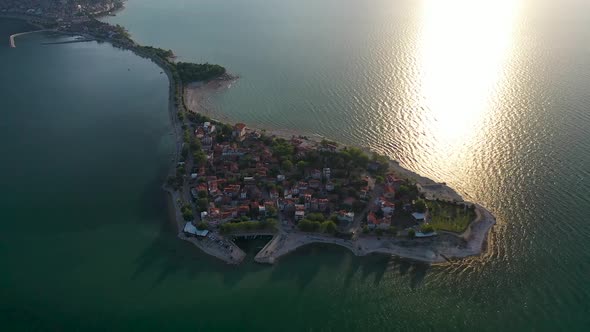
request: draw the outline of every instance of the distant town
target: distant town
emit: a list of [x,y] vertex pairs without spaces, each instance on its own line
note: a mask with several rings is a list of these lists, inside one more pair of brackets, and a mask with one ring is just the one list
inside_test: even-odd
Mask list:
[[97,16],[108,14],[123,7],[123,0],[0,0],[0,13],[11,14],[36,15],[45,19],[54,19],[58,21],[70,21],[86,17]]
[[[30,1],[0,0],[0,12],[2,16],[25,20],[41,29],[84,37],[83,41],[92,40],[107,42],[150,59],[164,70],[170,81],[170,113],[176,139],[175,165],[164,186],[172,198],[179,237],[193,243],[204,251],[232,264],[240,263],[246,255],[233,241],[236,237],[272,236],[271,240],[254,259],[259,262],[270,263],[301,246],[312,243],[329,243],[346,247],[358,255],[384,253],[430,262],[446,261],[451,257],[463,257],[480,253],[488,231],[495,221],[489,212],[476,204],[466,202],[450,188],[413,174],[388,158],[356,147],[346,146],[325,139],[321,141],[298,135],[287,136],[261,130],[251,130],[243,122],[232,125],[217,121],[187,107],[185,103],[185,90],[189,83],[236,80],[220,65],[175,62],[173,51],[135,44],[124,28],[97,20],[94,16],[109,15],[123,6],[123,1],[95,0]],[[10,46],[15,47],[13,35]]]

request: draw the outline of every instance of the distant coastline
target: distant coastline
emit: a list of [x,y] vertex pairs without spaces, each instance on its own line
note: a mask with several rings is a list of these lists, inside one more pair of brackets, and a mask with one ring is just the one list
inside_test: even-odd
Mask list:
[[[323,234],[305,233],[299,232],[293,233],[277,232],[271,241],[257,254],[255,261],[262,263],[274,263],[281,257],[303,246],[316,243],[329,243],[346,247],[359,257],[373,253],[389,254],[409,259],[431,263],[440,263],[455,258],[460,258],[481,254],[486,245],[486,240],[491,228],[495,223],[495,219],[491,213],[480,205],[474,204],[477,218],[470,223],[465,231],[460,234],[444,233],[440,236],[455,237],[464,241],[463,245],[448,245],[437,238],[409,240],[379,236],[363,236],[351,239],[341,239]],[[169,174],[174,174],[177,170],[176,166],[180,163],[184,143],[183,136],[188,122],[185,115],[191,112],[202,114],[208,113],[203,101],[212,93],[224,89],[238,78],[227,74],[221,75],[197,86],[191,86],[192,93],[197,95],[196,100],[192,100],[189,104],[192,108],[187,106],[188,86],[175,74],[169,59],[134,42],[128,37],[129,43],[107,38],[91,30],[85,31],[61,31],[51,29],[60,33],[69,34],[77,34],[103,42],[110,42],[113,46],[132,51],[138,56],[150,59],[167,75],[169,82],[169,100],[168,104],[169,114],[175,138],[175,151],[172,168]],[[205,252],[231,264],[239,264],[245,257],[245,253],[230,240],[232,237],[255,235],[256,233],[242,235],[234,234],[227,237],[208,241],[189,236],[183,231],[185,227],[181,202],[185,201],[190,196],[185,185],[180,191],[165,183],[162,188],[171,196],[179,237],[192,243]],[[443,184],[439,184],[402,167],[396,161],[390,161],[389,168],[395,173],[420,185],[422,195],[442,200],[472,204],[464,201],[455,191]],[[0,18],[16,19],[43,25],[49,25],[50,21],[41,22],[44,18],[0,14]],[[271,136],[290,138],[280,131],[269,131]],[[11,35],[11,41],[20,34]]]

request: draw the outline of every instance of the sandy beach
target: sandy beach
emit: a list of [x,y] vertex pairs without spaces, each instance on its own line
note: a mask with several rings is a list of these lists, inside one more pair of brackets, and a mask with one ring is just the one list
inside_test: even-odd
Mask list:
[[189,84],[184,87],[184,100],[187,107],[190,112],[198,113],[209,117],[220,122],[228,122],[230,121],[229,117],[216,109],[211,100],[214,95],[230,89],[231,87],[238,79],[237,77],[227,77],[220,79],[212,80],[208,82],[197,82]]
[[[239,121],[235,121],[229,116],[221,110],[215,107],[212,100],[215,95],[231,89],[233,85],[238,82],[239,77],[232,76],[206,82],[198,82],[187,85],[184,89],[184,101],[189,111],[207,116],[216,121],[232,124]],[[304,137],[311,142],[318,143],[325,137],[317,134],[306,133],[296,130],[284,128],[265,128],[252,124],[248,124],[247,131],[263,132],[270,136],[274,136],[286,139],[290,139],[293,137]]]

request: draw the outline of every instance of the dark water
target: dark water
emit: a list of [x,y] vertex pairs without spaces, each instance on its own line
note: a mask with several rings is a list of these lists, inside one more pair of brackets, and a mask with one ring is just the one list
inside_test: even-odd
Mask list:
[[[392,330],[585,331],[590,325],[590,181],[590,63],[588,1],[369,1],[370,5],[355,1],[173,1],[130,0],[126,10],[113,20],[128,27],[140,42],[172,48],[184,59],[218,62],[243,76],[237,85],[218,98],[215,105],[230,118],[277,128],[295,128],[386,152],[414,170],[453,185],[469,198],[485,204],[498,218],[486,255],[443,266],[416,265],[382,256],[358,258],[339,248],[321,246],[302,249],[271,267],[247,263],[237,268],[225,266],[177,240],[166,219],[165,200],[159,188],[173,150],[166,106],[166,80],[157,67],[124,51],[93,43],[39,46],[48,36],[31,35],[17,40],[17,49],[0,48],[1,147],[0,180],[2,187],[0,230],[0,322],[10,330],[189,330],[388,331]],[[20,29],[16,23],[2,23],[3,36]]]

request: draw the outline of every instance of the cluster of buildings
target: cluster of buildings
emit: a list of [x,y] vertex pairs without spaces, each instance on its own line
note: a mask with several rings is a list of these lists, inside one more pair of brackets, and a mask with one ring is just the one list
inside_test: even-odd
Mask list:
[[118,0],[103,0],[99,1],[81,0],[0,0],[0,12],[10,14],[34,15],[41,16],[48,18],[65,19],[82,14],[89,15],[95,15],[105,13],[115,9],[122,5],[122,1]]
[[369,229],[381,229],[385,230],[391,227],[394,212],[396,207],[394,202],[396,193],[403,181],[399,179],[392,174],[387,174],[385,178],[385,182],[383,186],[383,194],[379,197],[375,198],[370,207],[367,217],[367,225]]
[[221,134],[216,125],[208,121],[198,125],[194,131],[194,138],[199,141],[202,151],[206,157],[206,161],[196,166],[193,170],[191,177],[196,184],[191,189],[191,194],[195,200],[206,199],[208,203],[207,207],[200,206],[200,220],[207,221],[212,227],[239,217],[246,217],[252,219],[275,216],[277,212],[276,200],[278,196],[276,189],[269,188],[278,182],[277,178],[268,176],[269,170],[268,165],[273,162],[272,154],[269,148],[264,146],[258,139],[258,134],[253,132],[247,134],[245,124],[238,123],[232,128],[231,137],[220,140]]
[[311,169],[308,178],[304,180],[287,182],[281,197],[278,200],[279,209],[287,217],[292,217],[295,222],[305,219],[308,214],[313,213],[321,213],[326,216],[333,214],[337,216],[338,220],[342,222],[352,222],[354,218],[354,213],[345,209],[341,210],[337,210],[338,195],[333,194],[335,187],[331,177],[331,168],[325,167],[321,169]]
[[[354,218],[354,213],[349,209],[341,209],[339,196],[334,193],[336,187],[330,167],[304,169],[303,172],[295,167],[283,168],[280,159],[273,151],[268,141],[263,140],[258,132],[247,130],[246,125],[241,122],[233,126],[229,136],[227,128],[218,128],[212,122],[204,122],[197,125],[194,131],[194,138],[200,142],[201,152],[205,154],[207,160],[194,166],[191,175],[191,194],[199,207],[201,220],[206,221],[214,227],[237,218],[260,219],[273,217],[296,222],[305,218],[311,213],[321,213],[326,216],[335,215],[340,221],[351,222]],[[293,138],[287,141],[293,148],[293,157],[301,158],[313,148],[307,140]],[[207,206],[198,205],[206,200]]]

